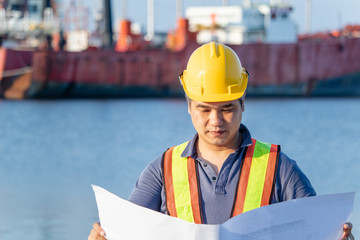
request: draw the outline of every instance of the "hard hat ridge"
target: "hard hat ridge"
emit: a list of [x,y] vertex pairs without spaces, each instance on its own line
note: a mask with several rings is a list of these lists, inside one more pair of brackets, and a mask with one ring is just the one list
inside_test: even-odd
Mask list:
[[210,58],[219,57],[218,51],[219,51],[218,47],[220,46],[214,42],[211,42],[210,45]]

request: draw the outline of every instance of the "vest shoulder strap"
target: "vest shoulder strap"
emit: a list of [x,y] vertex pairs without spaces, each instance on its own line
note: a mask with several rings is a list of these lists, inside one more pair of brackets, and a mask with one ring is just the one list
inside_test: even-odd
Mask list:
[[163,155],[162,163],[163,173],[163,182],[165,186],[166,201],[166,205],[169,215],[194,223],[203,223],[201,204],[201,196],[199,186],[199,181],[197,165],[194,159],[190,157],[180,157],[189,142],[187,142],[167,150]]
[[238,184],[235,196],[232,212],[232,216],[235,216],[244,212],[263,206],[270,204],[272,192],[274,187],[280,150],[280,146],[263,142],[253,139],[252,140],[252,145],[248,146],[241,166]]

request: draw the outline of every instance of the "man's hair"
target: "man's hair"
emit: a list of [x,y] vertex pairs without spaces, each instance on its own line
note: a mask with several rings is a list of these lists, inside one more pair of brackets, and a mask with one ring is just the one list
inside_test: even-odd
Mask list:
[[185,92],[185,98],[188,103],[190,103],[192,101]]
[[[242,97],[238,99],[240,101],[240,105],[243,106],[244,101],[246,93],[247,92],[245,92]],[[185,98],[188,104],[190,104],[191,100],[192,101],[185,92]]]

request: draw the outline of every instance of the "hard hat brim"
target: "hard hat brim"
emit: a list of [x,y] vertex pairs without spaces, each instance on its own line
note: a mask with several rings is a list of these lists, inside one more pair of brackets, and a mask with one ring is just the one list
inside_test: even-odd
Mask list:
[[234,92],[230,93],[218,94],[220,93],[212,94],[202,94],[202,91],[195,93],[188,90],[184,81],[184,74],[182,73],[180,74],[179,79],[186,95],[192,100],[196,101],[207,102],[222,102],[231,101],[239,99],[244,96],[245,93],[247,88],[248,80],[248,76],[249,76],[248,72],[244,69],[243,79],[242,84],[241,86],[237,85],[237,91],[235,94]]

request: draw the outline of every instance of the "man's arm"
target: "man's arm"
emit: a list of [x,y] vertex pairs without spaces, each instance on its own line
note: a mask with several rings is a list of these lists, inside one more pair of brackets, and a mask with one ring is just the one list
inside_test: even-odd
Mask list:
[[287,155],[280,151],[278,166],[277,178],[274,191],[274,195],[272,201],[272,203],[280,202],[289,200],[311,196],[315,196],[316,193],[309,180],[299,167],[294,160],[290,159]]
[[[140,175],[130,196],[129,201],[139,205],[156,211],[160,211],[161,205],[161,193],[163,184],[162,183],[161,158],[163,156],[159,156],[146,167]],[[106,240],[106,236],[104,231],[101,227],[99,223],[94,223],[93,228],[88,236],[88,240]]]
[[159,156],[146,167],[143,171],[139,177],[131,194],[128,200],[138,205],[157,211],[161,211],[161,197],[163,185],[161,165],[162,156]]

